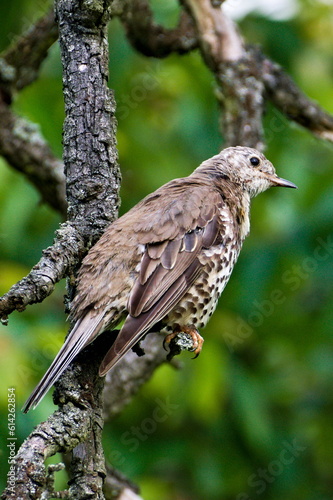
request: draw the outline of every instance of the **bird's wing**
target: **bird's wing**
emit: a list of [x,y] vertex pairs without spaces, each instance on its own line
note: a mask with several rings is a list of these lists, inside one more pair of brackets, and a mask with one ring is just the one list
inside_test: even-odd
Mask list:
[[[202,271],[202,265],[198,256],[202,249],[212,246],[221,230],[219,216],[219,210],[222,205],[222,198],[215,190],[202,189],[186,189],[183,199],[178,196],[176,200],[170,203],[157,219],[155,214],[155,223],[149,219],[142,222],[141,228],[137,229],[142,236],[140,240],[145,246],[137,278],[129,297],[127,309],[129,314],[115,342],[102,361],[100,369],[100,375],[104,375],[129,349],[135,345],[150,328],[168,314],[187,292]],[[168,238],[163,237],[166,233]]]
[[62,347],[53,362],[24,405],[23,410],[25,413],[38,404],[53,384],[65,370],[77,354],[93,340],[98,332],[100,331],[104,316],[104,311],[101,313],[96,315],[95,311],[90,311],[81,319],[77,321],[67,337]]

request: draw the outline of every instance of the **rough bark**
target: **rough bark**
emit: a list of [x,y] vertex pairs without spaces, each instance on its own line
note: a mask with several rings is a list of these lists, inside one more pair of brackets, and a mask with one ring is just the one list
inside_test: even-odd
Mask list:
[[277,108],[287,117],[307,129],[319,138],[333,142],[333,117],[320,108],[318,104],[308,98],[297,86],[290,76],[277,64],[260,54],[262,61],[262,77],[268,97]]
[[[109,19],[108,7],[102,2],[81,2],[69,0],[60,0],[55,4],[59,27],[61,52],[64,69],[63,79],[66,115],[64,127],[64,159],[67,181],[68,221],[58,232],[55,244],[45,252],[40,262],[32,271],[27,278],[14,287],[1,301],[1,316],[5,320],[8,313],[15,308],[21,310],[28,303],[43,299],[52,289],[54,282],[73,271],[86,250],[116,216],[119,202],[118,194],[120,179],[117,157],[115,133],[116,126],[114,115],[115,106],[112,92],[107,88],[108,68],[107,23]],[[44,465],[45,458],[57,452],[73,451],[71,470],[73,479],[69,491],[70,498],[104,498],[102,486],[105,475],[104,460],[101,442],[102,418],[102,391],[104,380],[97,375],[99,363],[98,343],[85,351],[59,381],[55,395],[60,408],[44,423],[37,427],[18,452],[16,463],[16,490],[6,489],[1,498],[40,498],[47,485],[48,480]],[[90,355],[93,348],[94,356]]]
[[50,47],[56,40],[58,36],[58,30],[54,15],[53,7],[41,18],[24,34],[13,42],[11,46],[1,54],[0,61],[0,85],[4,91],[5,88],[7,96],[11,100],[14,92],[21,90],[26,86],[32,83],[38,76],[41,64],[47,56],[48,51]]
[[83,256],[86,249],[83,238],[70,222],[63,224],[56,233],[56,238],[54,244],[43,251],[43,255],[40,261],[36,264],[28,275],[13,286],[5,295],[0,298],[0,318],[2,323],[6,325],[8,322],[8,315],[15,310],[22,312],[27,305],[43,301],[54,289],[55,284],[67,275],[72,275],[79,259]]
[[14,169],[24,174],[30,182],[34,185],[41,196],[42,201],[49,204],[52,208],[60,213],[65,220],[67,205],[65,194],[65,180],[62,161],[54,157],[47,143],[40,132],[37,126],[18,116],[11,109],[11,104],[16,93],[34,81],[38,76],[41,64],[47,56],[48,50],[57,38],[58,34],[57,26],[54,19],[53,9],[48,12],[30,29],[20,37],[14,40],[11,46],[0,55],[0,153]]
[[176,53],[183,54],[197,48],[198,44],[194,22],[185,10],[181,12],[178,26],[173,29],[167,29],[162,26],[155,23],[149,3],[145,0],[126,0],[123,5],[120,17],[127,34],[127,38],[136,50],[140,51],[143,55],[162,58],[167,56],[172,53]]
[[109,223],[116,218],[118,207],[118,192],[120,184],[120,174],[117,163],[116,137],[115,139],[116,125],[114,118],[115,106],[112,91],[107,87],[108,75],[108,51],[106,27],[109,16],[108,10],[101,1],[77,3],[73,1],[60,1],[55,4],[59,23],[59,38],[63,68],[63,81],[66,117],[63,137],[65,172],[67,184],[68,219],[74,222],[87,242],[94,242]]
[[48,203],[53,209],[59,212],[65,220],[67,205],[65,193],[65,178],[63,172],[63,163],[54,156],[45,140],[41,134],[37,126],[14,114],[9,105],[2,99],[0,94],[0,132],[0,153],[14,169],[24,174],[30,182],[34,185],[41,196],[42,202]]

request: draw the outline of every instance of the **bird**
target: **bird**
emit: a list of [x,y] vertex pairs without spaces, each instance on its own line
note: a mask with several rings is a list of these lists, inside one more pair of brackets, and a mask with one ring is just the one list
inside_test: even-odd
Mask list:
[[201,351],[203,340],[198,331],[207,324],[229,279],[250,226],[250,199],[273,186],[297,188],[295,184],[277,176],[274,166],[261,152],[249,147],[237,146],[223,149],[220,153],[205,161],[188,176],[172,180],[147,196],[130,210],[108,226],[101,238],[91,248],[83,260],[77,276],[76,292],[71,307],[69,318],[73,327],[53,362],[26,402],[23,411],[27,412],[38,404],[51,387],[77,355],[81,351],[105,330],[113,330],[120,322],[124,322],[112,346],[106,352],[99,369],[99,375],[103,376],[122,359],[129,349],[134,349],[147,333],[156,330],[165,334],[165,341],[169,342],[181,332],[189,334],[193,340],[193,349],[196,355]]

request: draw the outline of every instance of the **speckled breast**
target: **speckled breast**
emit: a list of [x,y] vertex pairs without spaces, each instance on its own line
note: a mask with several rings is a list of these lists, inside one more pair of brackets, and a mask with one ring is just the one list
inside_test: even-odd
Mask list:
[[176,327],[193,325],[197,328],[204,328],[215,309],[219,298],[223,291],[229,279],[241,248],[241,243],[232,237],[228,237],[223,244],[217,245],[208,249],[203,249],[199,257],[199,259],[203,265],[202,272],[195,282],[181,300],[162,321],[167,324],[163,331],[165,333],[170,333]]

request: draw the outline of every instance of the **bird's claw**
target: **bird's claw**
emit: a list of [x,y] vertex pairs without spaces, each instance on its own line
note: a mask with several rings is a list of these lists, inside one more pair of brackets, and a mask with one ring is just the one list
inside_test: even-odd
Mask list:
[[201,351],[204,340],[194,327],[183,326],[185,327],[179,327],[165,337],[163,344],[164,349],[166,350],[166,344],[169,344],[169,349],[170,351],[167,358],[168,360],[172,359],[175,355],[179,354],[183,350],[187,350],[195,354],[192,360],[198,357]]

